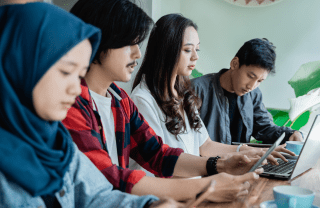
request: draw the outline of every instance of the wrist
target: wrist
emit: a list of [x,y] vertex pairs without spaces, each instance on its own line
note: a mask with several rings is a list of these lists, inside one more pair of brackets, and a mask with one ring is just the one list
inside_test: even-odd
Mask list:
[[219,156],[215,156],[217,157],[210,157],[207,161],[206,165],[207,175],[214,175],[218,173],[217,167],[217,163],[219,163],[219,167],[220,165],[221,167],[219,160],[220,159],[222,158]]
[[226,172],[225,171],[225,161],[227,160],[220,158],[217,160],[216,168],[218,173]]
[[243,149],[247,149],[243,147],[245,147],[249,146],[245,144],[240,144],[237,148],[236,152],[240,152],[242,148]]

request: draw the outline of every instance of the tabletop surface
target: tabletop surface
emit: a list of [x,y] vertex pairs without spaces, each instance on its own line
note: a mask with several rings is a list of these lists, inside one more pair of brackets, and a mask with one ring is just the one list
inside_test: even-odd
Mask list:
[[260,177],[258,181],[251,185],[251,187],[249,190],[249,194],[245,197],[241,198],[236,201],[228,203],[218,203],[204,202],[196,207],[203,208],[255,208],[259,208],[261,203],[265,201],[272,200],[274,200],[273,193],[273,187],[281,185],[297,185],[296,181],[301,181],[301,178],[306,177],[310,178],[309,177],[308,173],[315,169],[311,169],[297,177],[291,180],[267,179],[269,178]]
[[261,177],[258,181],[251,185],[248,196],[238,199],[238,200],[231,203],[214,203],[204,202],[198,206],[196,207],[203,208],[228,208],[232,207],[251,208],[258,208],[260,204],[261,203],[268,200],[273,200],[273,187],[281,185],[291,185],[291,181],[287,180],[268,179],[263,177]]

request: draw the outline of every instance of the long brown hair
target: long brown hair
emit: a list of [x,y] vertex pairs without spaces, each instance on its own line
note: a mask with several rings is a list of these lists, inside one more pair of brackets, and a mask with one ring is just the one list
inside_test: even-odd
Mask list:
[[175,88],[178,94],[178,99],[174,96],[170,86],[172,74],[180,56],[184,33],[187,27],[194,27],[197,31],[197,26],[195,23],[179,14],[169,14],[160,18],[155,25],[150,35],[144,59],[140,68],[137,74],[133,85],[133,89],[141,82],[144,76],[147,86],[160,108],[166,116],[166,127],[170,133],[176,136],[186,130],[186,126],[183,114],[180,110],[181,104],[187,115],[191,129],[198,131],[202,127],[199,116],[196,112],[196,109],[199,109],[201,105],[201,100],[196,95],[191,86],[191,83],[188,77],[177,75],[174,88]]

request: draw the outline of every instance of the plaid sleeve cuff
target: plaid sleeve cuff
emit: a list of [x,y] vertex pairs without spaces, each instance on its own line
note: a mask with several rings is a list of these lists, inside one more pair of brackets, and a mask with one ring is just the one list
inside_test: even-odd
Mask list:
[[140,170],[133,170],[129,176],[127,180],[127,182],[123,182],[123,187],[124,188],[120,187],[120,190],[123,190],[124,189],[126,193],[131,193],[133,186],[141,180],[146,174],[144,171]]

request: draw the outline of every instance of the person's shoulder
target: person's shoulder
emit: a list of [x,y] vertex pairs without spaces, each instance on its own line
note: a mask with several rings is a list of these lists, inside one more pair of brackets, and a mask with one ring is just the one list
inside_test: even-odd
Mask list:
[[147,102],[151,102],[155,101],[155,100],[152,95],[145,82],[140,82],[133,90],[131,94],[131,98],[134,100],[137,100],[142,98],[143,99],[149,101]]
[[251,98],[253,101],[254,102],[255,102],[260,99],[262,99],[262,93],[260,89],[259,88],[258,86],[257,88],[252,91],[249,93],[247,94],[250,94]]
[[214,76],[216,73],[208,73],[210,74],[206,74],[200,77],[195,78],[191,79],[191,82],[194,83],[201,83],[205,81],[206,82],[211,81]]
[[125,99],[130,97],[129,96],[126,92],[125,90],[120,87],[115,83],[113,82],[110,86],[110,87],[115,93],[121,97],[121,99]]
[[89,89],[84,79],[82,79],[81,82],[80,87],[81,85],[81,91],[80,95],[76,97],[75,104],[74,102],[73,106],[77,106],[79,104],[77,103],[82,103],[84,106],[89,107],[89,101],[91,97],[90,96]]
[[90,96],[89,93],[89,89],[85,80],[83,79],[82,78],[80,86],[81,88],[81,92],[79,96],[77,97],[80,97],[84,99],[89,100]]
[[262,93],[260,89],[259,88],[258,86],[257,88],[250,92],[251,95],[255,97],[258,96],[262,95]]
[[7,175],[5,175],[1,170],[0,173],[0,192],[1,198],[0,203],[0,207],[25,207],[27,204],[27,207],[37,207],[41,204],[39,204],[39,199],[38,197],[34,197],[25,189],[20,185],[12,180],[9,179]]
[[193,86],[193,87],[197,88],[201,88],[206,89],[210,87],[212,87],[212,83],[214,82],[214,78],[216,74],[217,73],[212,73],[204,75],[203,76],[192,79],[191,78],[191,82]]
[[85,154],[79,150],[78,146],[73,142],[73,144],[72,144],[74,149],[72,159],[69,165],[69,167],[67,173],[71,175],[71,178],[73,178],[73,177],[76,173],[78,171],[79,165],[83,165],[85,166],[87,161],[85,161],[83,160],[87,160]]

